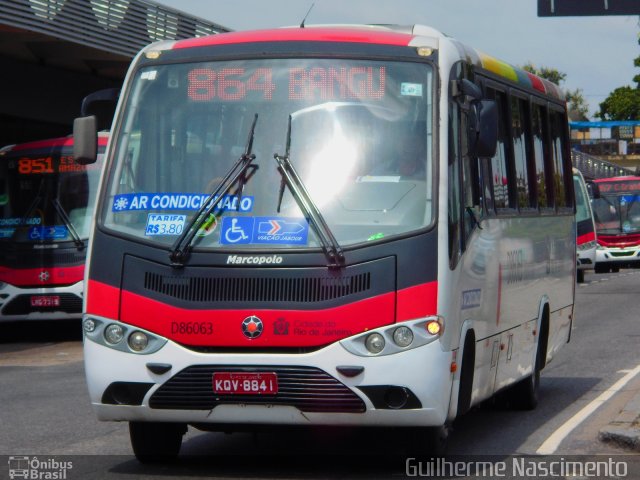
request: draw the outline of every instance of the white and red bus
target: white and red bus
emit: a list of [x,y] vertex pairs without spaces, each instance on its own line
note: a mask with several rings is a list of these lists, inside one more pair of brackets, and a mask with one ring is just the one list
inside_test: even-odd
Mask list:
[[[100,175],[101,161],[85,166],[77,164],[73,157],[73,137],[65,137],[7,146],[0,150],[0,321],[82,318],[83,284],[86,250]],[[108,138],[101,134],[99,138],[99,153],[101,158]]]
[[597,244],[596,235],[596,230],[591,201],[584,178],[578,169],[573,168],[573,174],[575,198],[576,209],[577,263],[577,279],[578,283],[584,282],[584,274],[585,270],[591,270],[595,269]]
[[[187,427],[223,431],[285,425],[388,426],[409,429],[435,448],[441,447],[452,420],[501,390],[514,406],[531,409],[536,405],[540,372],[569,338],[572,322],[576,268],[576,225],[565,99],[557,87],[426,27],[308,27],[232,33],[151,45],[137,56],[126,79],[115,115],[88,261],[84,354],[90,397],[99,420],[129,421],[133,451],[142,460],[177,454]],[[92,161],[95,117],[76,119],[76,156],[83,162]]]
[[621,268],[635,268],[640,267],[640,177],[625,176],[621,177],[604,178],[593,180],[592,187],[594,217],[596,225],[598,246],[596,254],[595,273],[617,272]]

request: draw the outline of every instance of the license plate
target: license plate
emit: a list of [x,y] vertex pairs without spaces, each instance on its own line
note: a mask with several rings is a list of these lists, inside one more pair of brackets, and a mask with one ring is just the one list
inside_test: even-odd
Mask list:
[[277,377],[276,373],[270,372],[215,372],[212,380],[214,393],[218,394],[239,395],[272,395],[277,393],[278,389]]
[[32,307],[56,307],[60,306],[60,296],[31,296],[30,303]]

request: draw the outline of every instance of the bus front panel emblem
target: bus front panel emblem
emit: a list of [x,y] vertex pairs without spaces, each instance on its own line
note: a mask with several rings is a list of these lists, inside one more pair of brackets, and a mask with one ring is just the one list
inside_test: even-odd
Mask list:
[[254,339],[258,337],[262,334],[263,328],[263,323],[258,317],[254,316],[249,316],[243,320],[241,327],[242,327],[242,331],[245,336],[250,339]]

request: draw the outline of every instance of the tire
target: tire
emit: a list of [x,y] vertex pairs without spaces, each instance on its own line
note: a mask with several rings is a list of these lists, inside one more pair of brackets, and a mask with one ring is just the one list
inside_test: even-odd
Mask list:
[[447,447],[450,430],[449,425],[445,425],[436,427],[419,427],[410,430],[409,434],[405,437],[406,445],[406,453],[411,457],[422,458],[445,455]]
[[620,267],[614,266],[612,267],[611,267],[610,271],[614,273],[618,273],[620,271]]
[[129,422],[129,428],[131,445],[136,458],[143,463],[154,463],[165,462],[173,460],[178,456],[181,446],[183,434],[188,430],[185,424],[145,422]]
[[475,341],[473,335],[467,335],[464,345],[463,358],[461,364],[460,383],[458,397],[457,413],[456,416],[461,416],[469,411],[471,404],[473,379],[475,356]]
[[596,264],[594,268],[595,273],[598,274],[607,273],[611,270],[609,269],[611,268]]
[[584,271],[582,270],[577,270],[577,283],[584,283]]
[[540,373],[542,369],[543,361],[542,344],[539,338],[534,365],[534,370],[531,375],[523,379],[510,388],[508,392],[508,404],[513,408],[519,410],[533,410],[537,407],[539,399],[539,393]]

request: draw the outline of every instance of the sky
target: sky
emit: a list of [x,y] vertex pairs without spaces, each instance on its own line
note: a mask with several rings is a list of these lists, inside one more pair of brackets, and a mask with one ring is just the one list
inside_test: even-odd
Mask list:
[[638,16],[575,17],[537,18],[537,0],[154,0],[160,4],[211,21],[233,30],[246,30],[298,25],[310,7],[314,5],[306,20],[307,24],[381,23],[412,24],[418,23],[431,26],[481,51],[517,66],[531,63],[538,67],[554,68],[567,75],[562,87],[569,90],[581,89],[589,106],[589,113],[591,117],[599,110],[599,104],[616,88],[626,85],[634,85],[633,78],[640,70],[633,65],[633,59],[640,55],[638,36],[640,31]]

